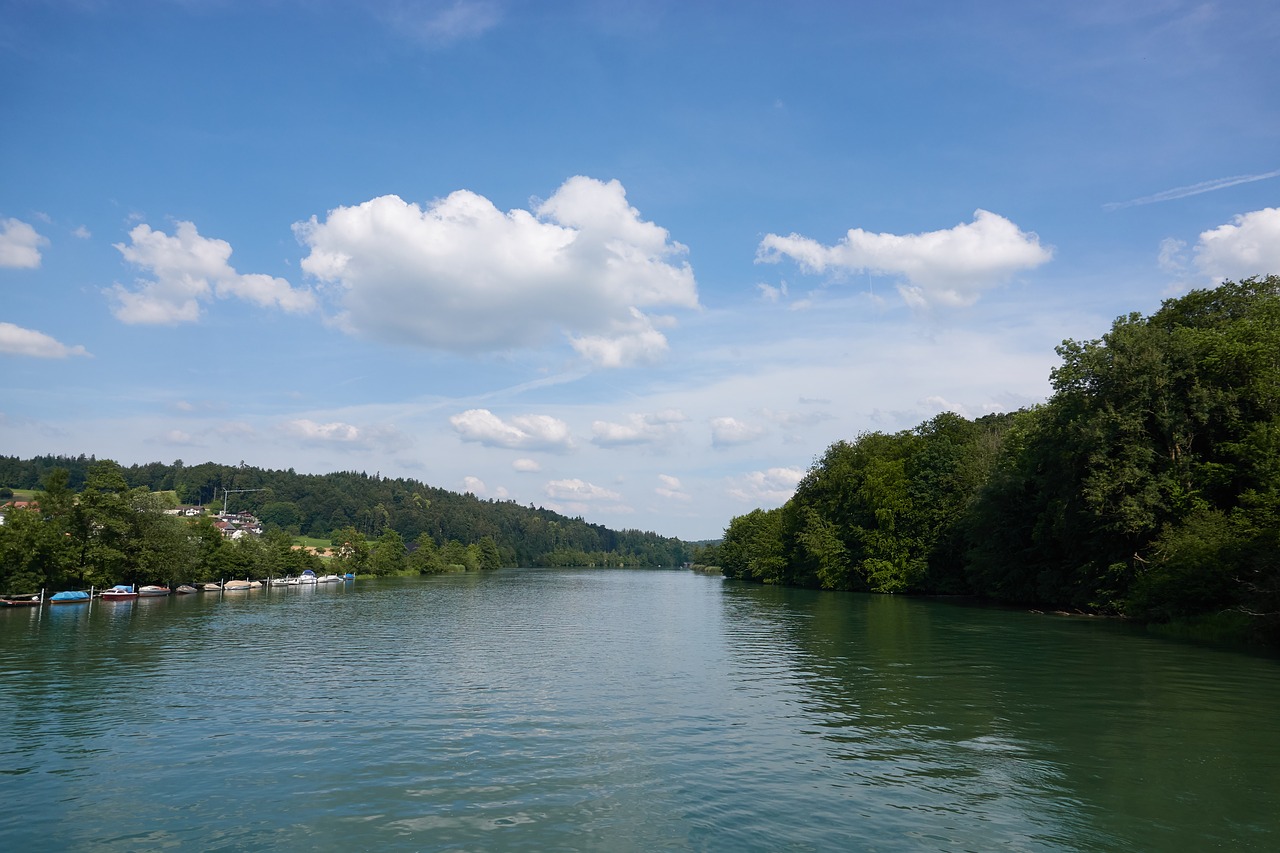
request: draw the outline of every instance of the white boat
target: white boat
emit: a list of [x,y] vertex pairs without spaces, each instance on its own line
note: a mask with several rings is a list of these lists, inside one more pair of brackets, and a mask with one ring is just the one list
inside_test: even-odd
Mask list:
[[170,591],[168,587],[156,585],[143,585],[138,590],[139,597],[156,597],[169,595]]
[[252,588],[252,583],[247,580],[231,580],[225,582],[222,587],[223,591],[246,591]]
[[309,570],[305,570],[298,579],[298,584],[316,584],[319,580],[313,571]]
[[326,574],[318,578],[318,583],[338,583],[342,581],[341,577],[335,574]]
[[285,576],[287,577],[276,578],[271,580],[271,586],[296,586],[299,582],[297,578],[292,576]]
[[103,591],[99,596],[101,600],[110,601],[136,600],[140,594],[130,585],[116,585]]

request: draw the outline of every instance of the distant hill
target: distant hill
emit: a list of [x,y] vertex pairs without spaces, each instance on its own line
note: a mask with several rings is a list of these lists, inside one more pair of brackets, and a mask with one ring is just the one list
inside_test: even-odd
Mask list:
[[[372,538],[390,527],[411,543],[425,532],[441,545],[453,540],[468,546],[490,536],[497,542],[505,565],[532,566],[575,562],[641,565],[678,565],[688,560],[691,547],[680,540],[637,530],[615,530],[530,505],[525,507],[512,501],[483,500],[403,478],[389,478],[352,471],[316,475],[207,462],[190,467],[179,460],[167,465],[157,462],[121,468],[129,487],[174,492],[180,504],[212,506],[253,513],[270,529],[326,539],[335,531],[350,526]],[[51,471],[65,469],[71,491],[81,491],[95,456],[73,456],[40,456],[28,459],[0,455],[0,485],[14,489],[39,489]]]

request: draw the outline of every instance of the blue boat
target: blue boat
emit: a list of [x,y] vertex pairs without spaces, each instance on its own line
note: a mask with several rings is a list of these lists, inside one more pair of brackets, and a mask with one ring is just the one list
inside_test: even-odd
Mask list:
[[86,603],[91,600],[90,593],[82,591],[63,591],[55,594],[49,598],[50,604],[69,604]]

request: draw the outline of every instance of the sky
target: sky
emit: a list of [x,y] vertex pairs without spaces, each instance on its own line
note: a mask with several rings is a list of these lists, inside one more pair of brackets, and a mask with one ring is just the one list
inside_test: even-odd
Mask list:
[[1115,318],[1222,280],[1280,271],[1280,7],[1271,0],[1082,2],[692,2],[505,0],[0,0],[0,455],[91,454],[129,464],[209,461],[306,472],[365,471],[689,540],[718,538],[733,516],[781,505],[827,446],[868,432],[908,430],[946,410],[971,418],[1037,404],[1048,396],[1057,343],[1100,338]]

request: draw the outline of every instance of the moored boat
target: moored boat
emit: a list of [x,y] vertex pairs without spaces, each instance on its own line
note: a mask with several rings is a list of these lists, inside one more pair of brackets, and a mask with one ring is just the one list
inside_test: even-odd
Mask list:
[[247,580],[231,580],[225,582],[222,586],[223,591],[245,591],[252,588],[252,583]]
[[50,604],[56,604],[54,605],[87,603],[91,601],[91,596],[89,592],[81,591],[63,591],[56,593],[50,597]]
[[220,583],[216,582],[206,582],[201,585],[200,590],[207,592],[219,592],[222,588]]
[[186,584],[182,584],[174,589],[174,594],[191,594],[197,592],[196,587]]
[[9,596],[0,597],[0,606],[14,607],[29,606],[38,606],[43,603],[41,594],[31,594],[33,595]]
[[342,578],[335,574],[327,574],[319,577],[318,579],[318,583],[336,583],[341,582]]
[[139,597],[153,597],[166,596],[170,594],[169,588],[165,586],[153,585],[145,585],[139,588],[138,593]]
[[132,600],[138,598],[140,594],[130,585],[121,585],[117,584],[109,589],[105,590],[100,594],[100,599],[109,601]]
[[315,584],[319,581],[316,575],[311,569],[306,569],[297,580],[301,584]]

